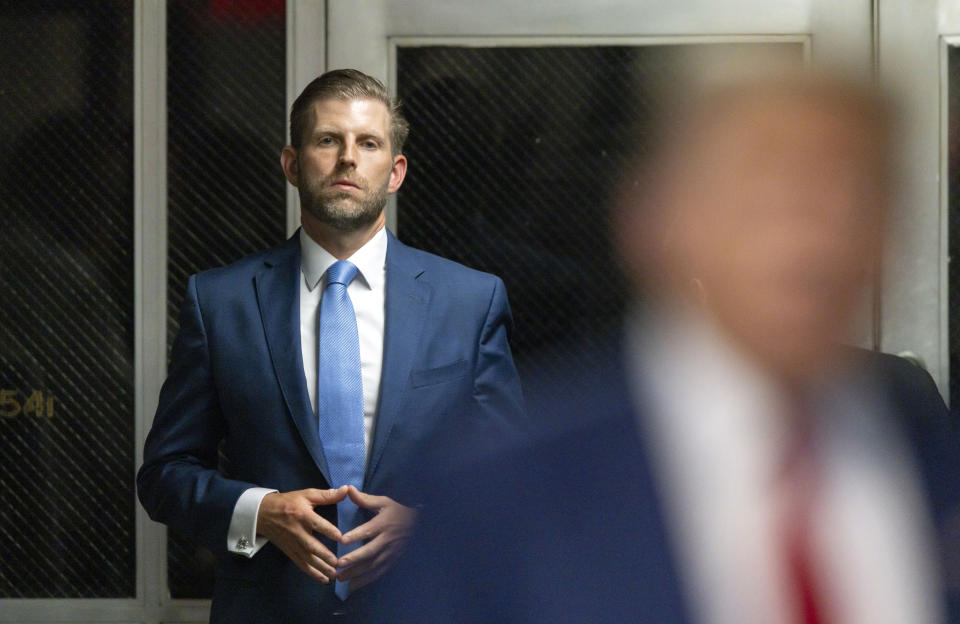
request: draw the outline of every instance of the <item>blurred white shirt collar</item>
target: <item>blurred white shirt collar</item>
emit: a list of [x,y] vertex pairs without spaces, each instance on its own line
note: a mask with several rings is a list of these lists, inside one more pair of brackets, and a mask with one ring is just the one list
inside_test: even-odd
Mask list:
[[[780,532],[785,502],[777,477],[790,439],[784,416],[791,407],[768,375],[697,312],[662,311],[633,316],[628,324],[628,370],[632,370],[642,438],[646,443],[661,491],[682,578],[697,621],[706,624],[792,624],[790,584],[784,573]],[[810,403],[819,466],[823,474],[820,503],[815,512],[815,549],[822,577],[839,597],[829,614],[828,621],[882,623],[943,621],[938,611],[929,522],[911,453],[897,430],[890,426],[889,409],[881,400],[882,392],[860,371],[837,366],[815,388]]]

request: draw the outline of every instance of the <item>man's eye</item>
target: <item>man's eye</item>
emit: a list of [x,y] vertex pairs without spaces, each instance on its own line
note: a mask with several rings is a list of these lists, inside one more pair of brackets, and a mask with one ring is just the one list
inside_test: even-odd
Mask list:
[[334,141],[331,137],[323,137],[318,140],[318,144],[323,145],[331,145],[335,142]]
[[371,149],[375,149],[379,146],[378,145],[375,141],[366,141],[361,144],[366,148]]

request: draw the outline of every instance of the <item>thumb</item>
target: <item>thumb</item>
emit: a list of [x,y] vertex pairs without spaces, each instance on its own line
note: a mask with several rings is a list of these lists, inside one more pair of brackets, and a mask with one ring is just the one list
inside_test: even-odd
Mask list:
[[308,489],[303,491],[304,496],[308,501],[314,505],[329,505],[338,503],[346,498],[348,490],[348,486],[341,486],[340,488],[323,490],[317,489]]
[[362,492],[353,486],[349,486],[349,497],[358,507],[369,509],[377,509],[384,506],[385,501],[385,497],[373,495]]

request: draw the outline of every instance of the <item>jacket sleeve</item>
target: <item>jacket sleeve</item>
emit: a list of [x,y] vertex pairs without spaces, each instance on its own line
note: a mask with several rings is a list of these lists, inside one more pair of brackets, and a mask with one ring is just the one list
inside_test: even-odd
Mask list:
[[218,553],[226,550],[228,528],[235,504],[242,493],[255,484],[228,479],[218,471],[218,447],[224,435],[225,426],[211,369],[211,358],[198,295],[197,276],[191,276],[180,318],[180,332],[174,344],[167,378],[161,390],[157,412],[144,446],[144,460],[137,477],[138,497],[152,519],[164,523]]
[[474,384],[473,397],[475,404],[474,416],[479,426],[486,431],[494,443],[502,436],[511,437],[521,433],[525,428],[524,403],[520,381],[512,356],[509,341],[513,327],[513,323],[505,286],[500,278],[495,278],[487,312],[479,337],[478,355],[474,372]]

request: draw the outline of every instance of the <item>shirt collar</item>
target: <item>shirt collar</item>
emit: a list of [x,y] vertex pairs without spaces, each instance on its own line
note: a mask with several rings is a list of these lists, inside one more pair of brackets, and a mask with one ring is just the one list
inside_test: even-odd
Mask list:
[[[644,396],[634,396],[635,400],[643,400],[647,395],[655,404],[654,418],[661,411],[690,415],[694,427],[716,426],[714,443],[722,438],[730,441],[729,432],[739,431],[740,439],[752,438],[760,444],[784,446],[789,432],[783,420],[795,406],[765,369],[749,356],[707,316],[697,311],[677,307],[646,310],[643,314],[634,309],[628,320],[631,368],[642,381]],[[845,412],[858,413],[864,411],[855,407],[875,403],[869,391],[873,382],[868,372],[843,359],[842,354],[811,381],[807,398],[812,417],[817,418],[817,428],[831,418],[845,417]]]
[[[385,228],[381,228],[374,236],[351,256],[347,259],[357,267],[360,275],[368,288],[372,290],[383,287],[384,277],[384,271],[388,241]],[[311,292],[316,288],[327,270],[337,259],[315,241],[301,228],[299,235],[301,250],[301,270],[308,288]]]

